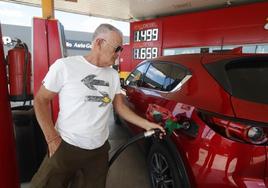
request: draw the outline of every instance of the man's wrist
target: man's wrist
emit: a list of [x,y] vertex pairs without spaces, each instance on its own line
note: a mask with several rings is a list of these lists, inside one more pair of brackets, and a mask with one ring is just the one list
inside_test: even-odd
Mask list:
[[51,139],[47,139],[47,142],[48,144],[54,141],[59,138],[59,135],[58,134],[56,135],[55,136],[50,138]]
[[146,121],[145,119],[146,123],[145,126],[146,124],[145,129],[147,131],[151,129],[152,129],[151,122],[146,119]]

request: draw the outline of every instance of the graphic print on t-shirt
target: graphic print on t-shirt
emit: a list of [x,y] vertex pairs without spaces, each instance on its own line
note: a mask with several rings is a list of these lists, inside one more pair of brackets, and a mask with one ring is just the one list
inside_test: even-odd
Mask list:
[[97,76],[93,74],[87,76],[81,80],[89,89],[93,90],[97,90],[97,88],[93,86],[96,85],[103,86],[107,86],[107,87],[109,86],[109,82],[106,82],[102,80],[93,79]]
[[103,86],[107,87],[109,86],[109,82],[103,81],[105,80],[101,80],[93,79],[97,76],[93,74],[91,74],[82,79],[81,82],[85,85],[91,90],[95,90],[99,92],[102,95],[100,96],[87,96],[85,97],[85,101],[97,102],[101,102],[101,105],[100,103],[99,107],[103,107],[110,103],[111,101],[111,100],[108,93],[104,91],[100,91],[94,86]]

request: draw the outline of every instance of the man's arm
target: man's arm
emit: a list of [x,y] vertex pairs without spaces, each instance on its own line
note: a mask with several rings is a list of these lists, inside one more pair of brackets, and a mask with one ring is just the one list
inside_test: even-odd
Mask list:
[[130,109],[125,103],[123,94],[116,94],[113,103],[113,105],[116,111],[121,117],[127,121],[140,127],[146,130],[154,129],[157,128],[161,130],[163,132],[165,132],[164,128],[161,126],[155,123],[149,121],[139,116]]
[[61,139],[54,127],[54,124],[52,119],[50,102],[51,102],[53,98],[58,94],[56,93],[48,90],[43,86],[41,86],[35,97],[34,102],[34,107],[36,116],[39,124],[44,134],[46,140],[48,144],[49,152],[50,156],[52,156],[59,146],[61,142]]

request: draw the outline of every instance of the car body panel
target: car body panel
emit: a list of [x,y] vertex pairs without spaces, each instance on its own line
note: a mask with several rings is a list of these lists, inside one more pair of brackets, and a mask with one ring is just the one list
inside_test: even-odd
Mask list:
[[[265,147],[261,146],[254,146],[249,144],[239,143],[230,140],[220,135],[214,131],[199,118],[194,108],[184,104],[177,103],[173,109],[173,114],[176,114],[179,110],[183,116],[184,115],[193,120],[198,126],[198,133],[196,137],[191,137],[186,131],[176,130],[172,136],[172,139],[181,155],[186,158],[188,170],[191,169],[191,173],[187,174],[193,174],[196,181],[197,187],[206,187],[210,186],[225,187],[246,187],[246,183],[247,179],[260,179],[260,182],[264,183],[264,175],[266,160],[266,154]],[[188,106],[188,109],[184,114],[185,108],[184,106]],[[182,107],[183,109],[178,110],[177,107]],[[246,165],[247,169],[244,169]]]
[[[268,123],[268,104],[260,103],[252,101],[250,101],[238,98],[234,96],[231,96],[231,101],[235,116],[236,117],[241,119],[245,119],[262,122],[267,123]],[[263,54],[255,54],[231,55],[233,54],[228,55],[224,54],[220,55],[216,55],[210,54],[208,55],[207,55],[202,59],[202,63],[205,64],[209,64],[217,62],[221,62],[240,59],[244,58],[261,57],[267,57],[267,55]]]
[[266,104],[256,103],[233,97],[231,99],[232,101],[234,110],[237,118],[246,119],[247,119],[260,122],[268,123],[268,105]]
[[[267,166],[268,148],[264,145],[255,145],[231,140],[220,134],[216,131],[201,118],[199,114],[202,110],[215,114],[234,119],[238,117],[242,119],[258,121],[263,123],[267,122],[267,106],[250,102],[233,97],[219,85],[215,79],[204,69],[204,64],[211,63],[216,61],[240,57],[236,54],[232,55],[225,54],[211,55],[202,55],[186,55],[162,57],[156,59],[155,61],[166,61],[180,64],[186,67],[191,73],[192,77],[175,92],[164,92],[137,86],[126,86],[126,92],[128,104],[135,112],[145,118],[145,115],[149,104],[155,104],[169,110],[175,118],[189,120],[193,128],[174,131],[170,138],[175,145],[179,154],[182,158],[193,187],[203,188],[208,187],[229,188],[238,187],[242,188],[247,187],[254,188],[267,186],[267,182],[268,170]],[[133,132],[137,133],[143,130],[130,126]]]
[[[143,117],[145,117],[145,114],[148,107],[148,104],[152,104],[156,103],[162,105],[166,102],[163,97],[167,96],[166,95],[166,93],[161,92],[157,92],[153,90],[140,87],[132,86],[127,86],[126,88],[126,92],[128,104],[129,106],[134,112]],[[131,125],[132,130],[136,133],[143,131],[142,129],[134,125]]]
[[172,93],[168,93],[168,98],[175,101],[183,101],[184,103],[192,105],[198,108],[205,109],[212,112],[221,113],[225,115],[233,117],[234,115],[231,104],[230,99],[230,95],[223,90],[213,78],[213,77],[208,74],[201,63],[202,56],[196,56],[186,55],[175,59],[175,57],[169,61],[181,63],[186,66],[191,72],[192,76],[187,83],[184,84],[179,91]]

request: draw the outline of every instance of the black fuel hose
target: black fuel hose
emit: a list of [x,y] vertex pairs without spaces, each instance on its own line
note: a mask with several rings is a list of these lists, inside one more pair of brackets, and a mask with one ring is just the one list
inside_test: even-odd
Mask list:
[[148,131],[147,131],[139,134],[130,139],[127,143],[123,144],[117,149],[115,153],[111,158],[109,161],[108,167],[110,167],[113,163],[124,150],[130,145],[144,138],[148,138],[154,136],[154,135],[158,137],[161,132],[161,130],[159,129],[153,129]]

